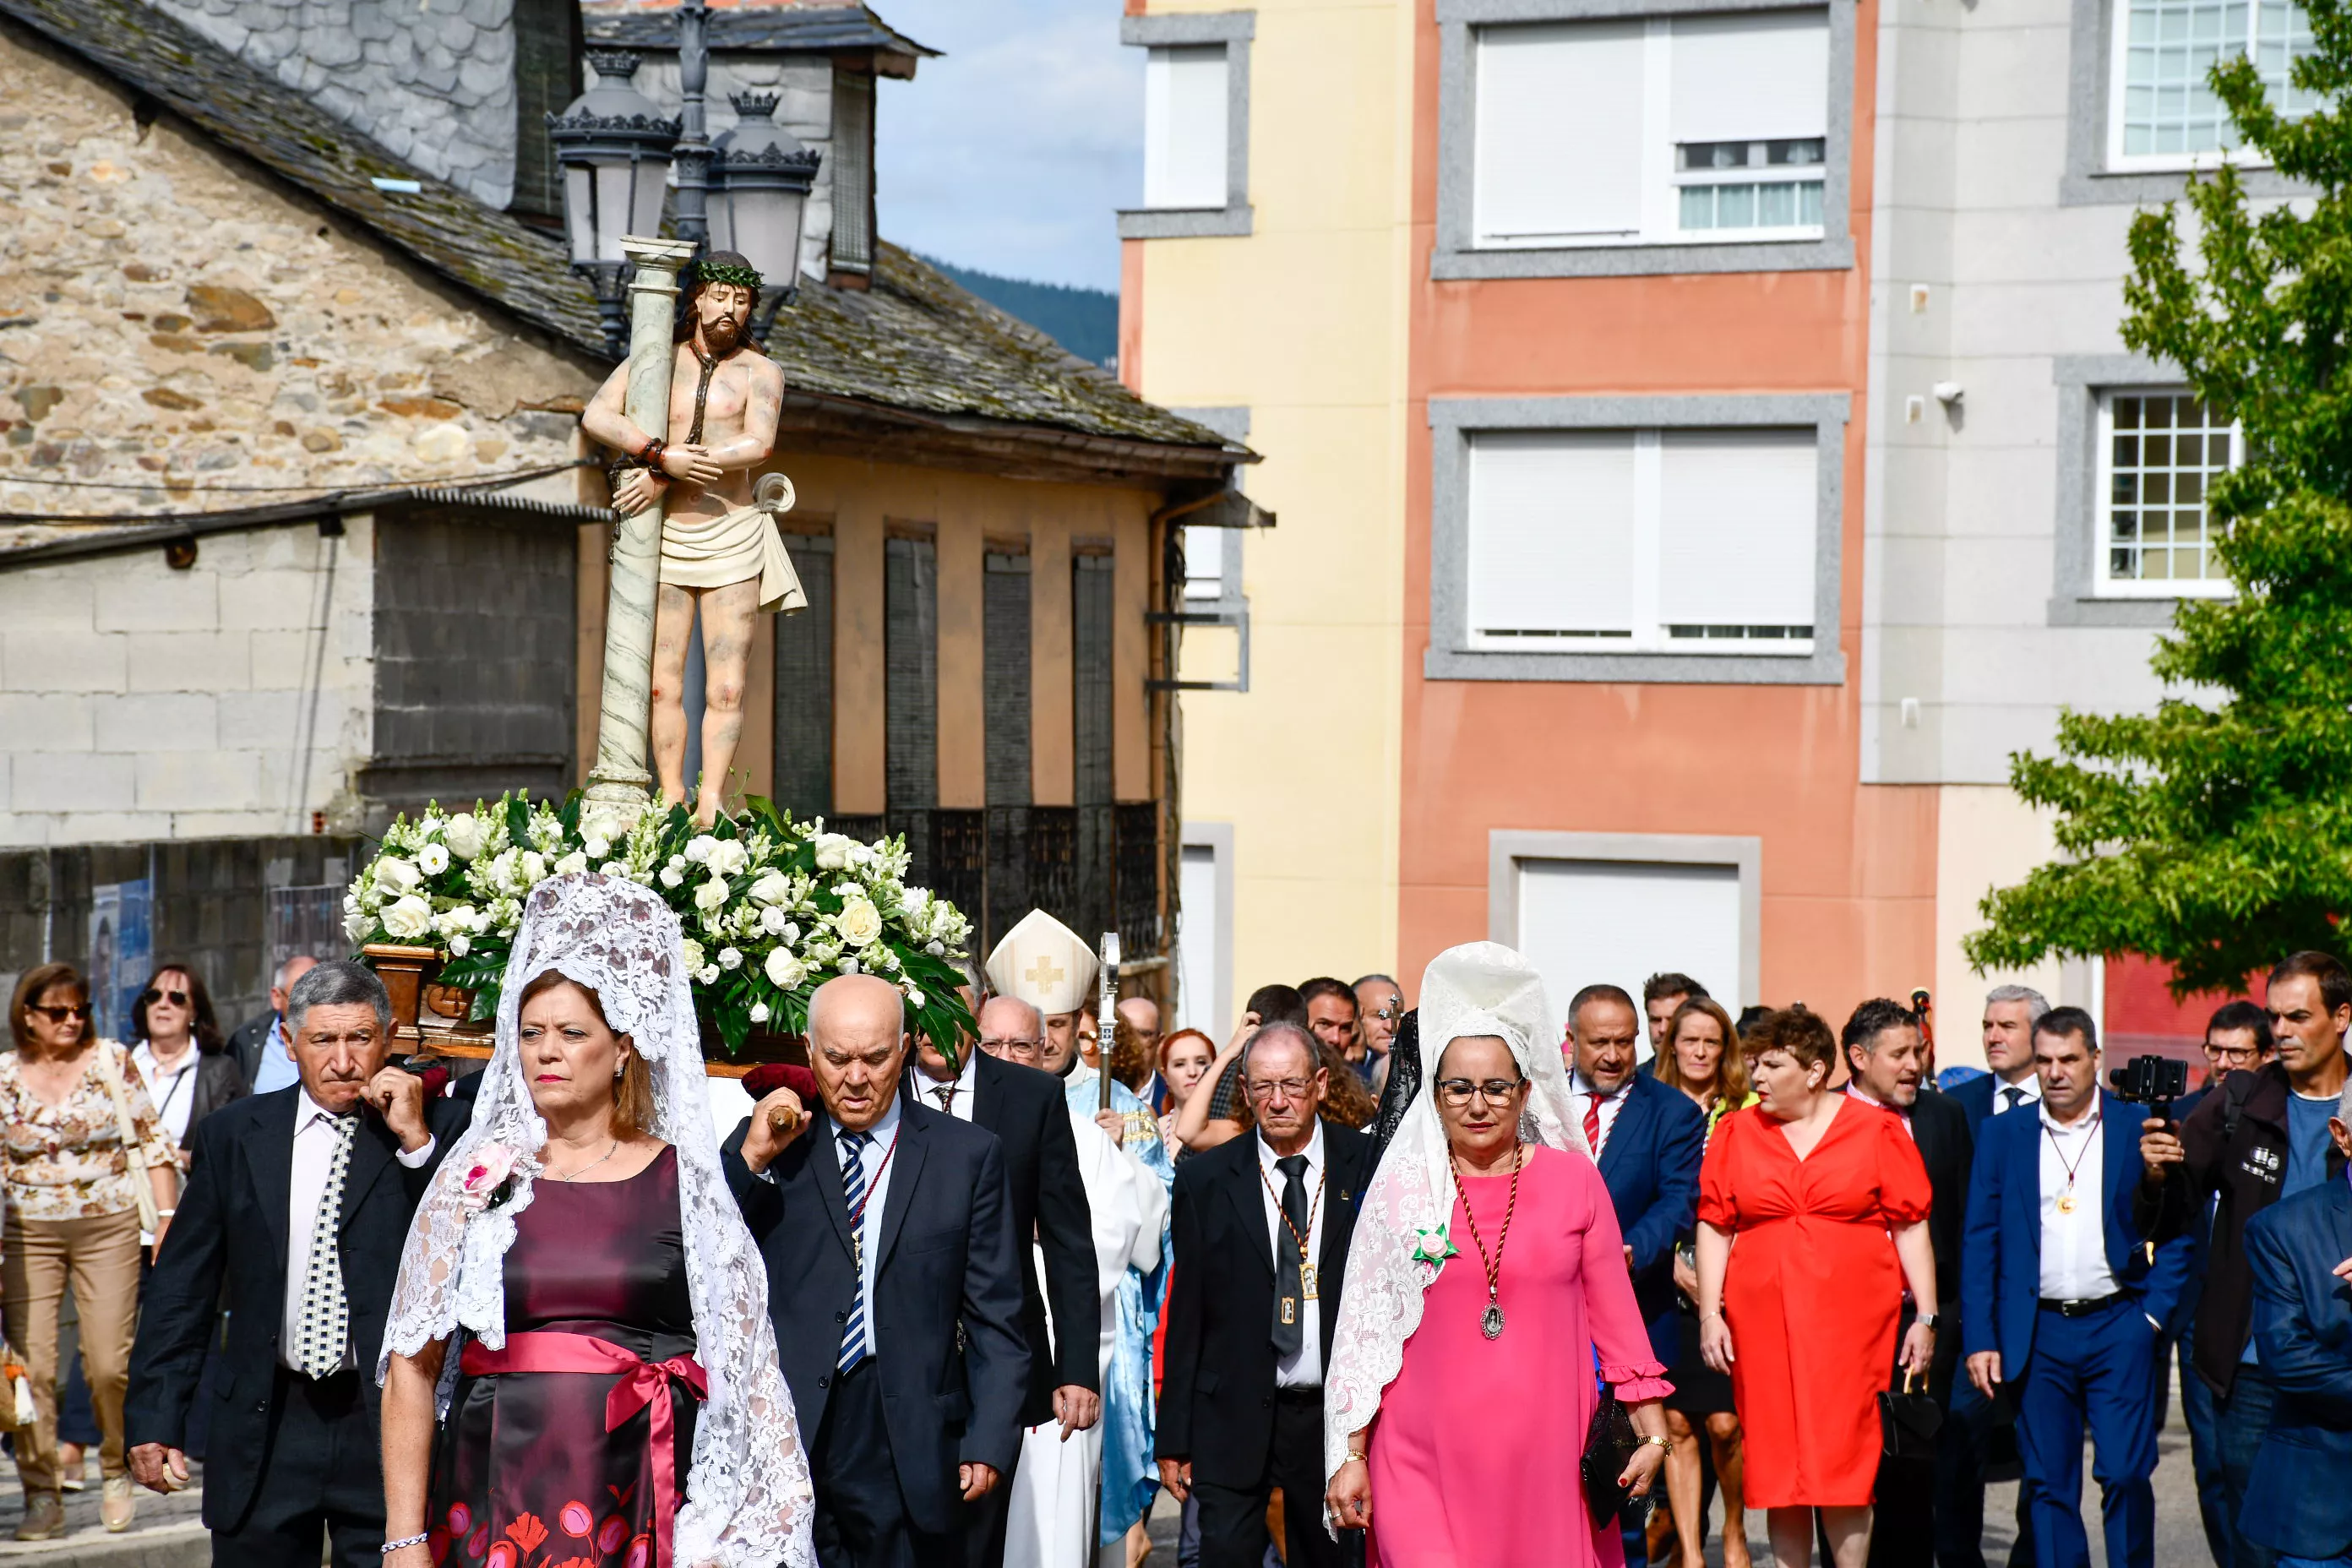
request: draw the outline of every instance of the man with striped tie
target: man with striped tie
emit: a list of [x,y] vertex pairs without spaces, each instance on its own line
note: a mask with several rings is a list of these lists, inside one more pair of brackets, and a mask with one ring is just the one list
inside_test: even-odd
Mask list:
[[1020,1329],[1021,1285],[1004,1163],[995,1134],[899,1095],[909,1043],[898,990],[876,976],[846,975],[819,986],[811,1002],[806,1032],[821,1106],[803,1117],[790,1089],[764,1098],[723,1148],[727,1174],[769,1270],[771,1311],[816,1489],[815,1543],[821,1568],[929,1568],[965,1563],[961,1502],[979,1500],[997,1486],[1017,1455],[1030,1353]]

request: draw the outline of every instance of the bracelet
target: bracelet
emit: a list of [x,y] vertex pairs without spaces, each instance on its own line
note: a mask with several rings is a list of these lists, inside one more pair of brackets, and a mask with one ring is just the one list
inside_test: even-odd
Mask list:
[[1654,1436],[1642,1437],[1636,1447],[1654,1446],[1671,1453],[1672,1444],[1669,1437]]
[[173,1216],[176,1212],[176,1208],[159,1208],[154,1211],[156,1215],[159,1219]]
[[411,1546],[428,1543],[431,1532],[427,1531],[384,1542],[381,1549],[381,1555],[387,1556]]
[[1346,1457],[1348,1462],[1362,1462],[1368,1464],[1369,1457],[1367,1453],[1349,1449]]

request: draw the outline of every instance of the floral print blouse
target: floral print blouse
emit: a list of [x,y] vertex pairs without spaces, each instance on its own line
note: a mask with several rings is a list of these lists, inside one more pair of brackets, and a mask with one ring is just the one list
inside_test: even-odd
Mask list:
[[175,1154],[128,1051],[113,1040],[101,1040],[89,1057],[81,1078],[60,1106],[46,1105],[23,1083],[20,1057],[14,1051],[0,1053],[0,1173],[9,1218],[20,1221],[73,1220],[123,1213],[136,1206],[131,1162],[121,1143],[114,1100],[99,1066],[100,1053],[110,1053],[125,1089],[133,1130],[150,1165],[175,1164]]

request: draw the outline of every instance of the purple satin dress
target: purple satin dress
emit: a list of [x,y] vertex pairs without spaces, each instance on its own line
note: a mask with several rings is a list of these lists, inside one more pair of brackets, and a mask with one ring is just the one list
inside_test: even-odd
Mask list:
[[[649,1407],[606,1430],[606,1400],[618,1377],[591,1373],[512,1373],[461,1376],[437,1443],[429,1517],[434,1562],[464,1568],[649,1568],[656,1560]],[[667,1148],[637,1176],[608,1183],[536,1182],[504,1264],[508,1335],[551,1332],[594,1336],[654,1363],[694,1352],[693,1318],[684,1257],[676,1151]],[[674,1427],[675,1485],[683,1500],[698,1405],[674,1378],[666,1390]]]

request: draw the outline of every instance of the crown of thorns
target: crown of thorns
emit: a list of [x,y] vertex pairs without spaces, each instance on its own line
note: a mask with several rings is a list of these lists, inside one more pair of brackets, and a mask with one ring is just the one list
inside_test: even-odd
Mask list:
[[698,271],[697,285],[727,284],[740,286],[756,293],[763,287],[761,273],[748,265],[722,264],[705,264]]

